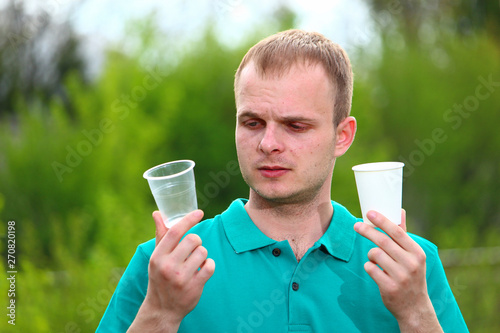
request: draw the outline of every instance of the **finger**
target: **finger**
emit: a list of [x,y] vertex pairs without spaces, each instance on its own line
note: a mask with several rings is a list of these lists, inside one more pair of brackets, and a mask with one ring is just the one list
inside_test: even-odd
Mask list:
[[201,246],[197,246],[199,247],[196,247],[185,261],[184,266],[185,270],[191,274],[190,278],[197,272],[200,267],[204,265],[204,263],[207,258],[208,251],[207,251],[205,247]]
[[195,273],[194,278],[195,280],[204,285],[210,278],[214,273],[215,269],[215,263],[213,259],[209,258],[207,258],[200,267],[200,269]]
[[179,243],[181,239],[186,233],[189,230],[195,225],[200,222],[203,217],[203,210],[196,210],[191,212],[182,218],[180,221],[170,228],[158,245],[161,249],[161,253],[171,253],[176,247]]
[[367,255],[369,260],[373,263],[377,265],[383,270],[385,274],[391,276],[401,268],[392,256],[388,255],[382,248],[376,247],[368,251]]
[[[362,236],[370,240],[378,246],[382,250],[390,256],[393,260],[397,261],[404,260],[404,256],[406,251],[396,242],[390,237],[386,234],[365,223],[359,222],[354,225],[355,230]],[[404,231],[396,225],[391,222],[387,220],[387,223],[392,224],[392,227],[399,229],[399,232],[404,233]]]
[[379,287],[380,290],[384,289],[384,286],[390,285],[392,282],[390,277],[379,267],[374,263],[369,261],[364,264],[364,268],[365,270],[368,274],[375,282]]
[[[390,236],[390,238],[396,242],[399,246],[408,251],[415,250],[415,245],[419,246],[408,236],[404,230],[381,214],[377,212],[373,211],[368,211],[367,216],[373,224],[381,229]],[[378,241],[380,241],[384,238],[378,236]],[[381,246],[379,243],[372,239],[377,245]]]
[[400,227],[406,232],[407,232],[406,219],[406,213],[405,209],[402,209],[401,212],[401,222]]
[[[198,247],[201,247],[202,241],[198,235],[194,234],[188,234],[183,238],[173,250],[170,255],[173,260],[178,263],[184,263],[193,253]],[[201,263],[205,258],[198,263],[198,268]]]
[[153,217],[155,224],[155,230],[156,230],[155,234],[156,242],[156,246],[157,246],[168,230],[164,223],[160,212],[158,211],[154,211],[153,213]]

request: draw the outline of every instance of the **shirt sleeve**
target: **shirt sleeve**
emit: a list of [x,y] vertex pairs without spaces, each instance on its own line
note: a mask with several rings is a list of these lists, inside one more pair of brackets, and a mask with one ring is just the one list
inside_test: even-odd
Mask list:
[[146,295],[148,280],[148,270],[150,254],[148,255],[147,247],[148,243],[139,246],[120,280],[96,331],[100,333],[111,332],[126,332],[135,318],[140,307]]
[[433,243],[432,250],[427,253],[427,256],[432,256],[431,260],[428,260],[428,272],[427,283],[428,293],[439,321],[444,332],[455,332],[460,333],[465,332],[469,332],[463,317],[457,303],[446,277],[445,271],[438,254],[437,248]]

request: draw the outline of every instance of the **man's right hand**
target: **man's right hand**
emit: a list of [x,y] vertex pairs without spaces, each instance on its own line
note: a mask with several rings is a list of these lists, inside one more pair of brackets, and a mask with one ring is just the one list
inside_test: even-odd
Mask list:
[[193,226],[200,222],[203,216],[203,211],[197,210],[188,214],[180,221],[169,229],[164,224],[160,212],[154,211],[153,216],[156,227],[156,246],[149,261],[149,282],[146,297],[135,319],[128,332],[176,332],[183,318],[197,305],[205,284],[215,271],[215,264],[213,260],[207,257],[207,251],[202,245],[201,238],[195,234],[189,234],[182,238]]

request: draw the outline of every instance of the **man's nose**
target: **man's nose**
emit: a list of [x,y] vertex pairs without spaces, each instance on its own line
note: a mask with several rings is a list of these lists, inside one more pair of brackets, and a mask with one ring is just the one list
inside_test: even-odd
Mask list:
[[279,130],[279,127],[274,124],[268,124],[265,129],[264,135],[261,140],[258,148],[266,154],[272,154],[282,152],[284,147],[282,135]]

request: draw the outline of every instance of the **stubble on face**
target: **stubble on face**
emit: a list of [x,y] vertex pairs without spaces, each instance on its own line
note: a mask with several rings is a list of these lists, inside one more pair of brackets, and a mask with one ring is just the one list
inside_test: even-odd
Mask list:
[[[250,188],[250,201],[263,201],[271,205],[296,204],[314,201],[320,196],[329,198],[334,163],[335,129],[333,122],[333,89],[322,67],[318,65],[305,67],[296,66],[280,78],[260,77],[250,63],[243,71],[239,81],[236,97],[238,116],[236,131],[236,145],[243,178]],[[262,178],[257,169],[263,165],[275,165],[287,167],[291,169],[284,177],[270,178]],[[273,131],[272,135],[277,152],[265,152],[260,147],[266,128]],[[303,132],[289,131],[287,119],[304,118],[307,129]],[[247,118],[240,119],[240,115],[250,112],[256,114],[256,124],[261,127],[257,130],[249,130],[245,122]]]

